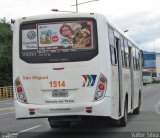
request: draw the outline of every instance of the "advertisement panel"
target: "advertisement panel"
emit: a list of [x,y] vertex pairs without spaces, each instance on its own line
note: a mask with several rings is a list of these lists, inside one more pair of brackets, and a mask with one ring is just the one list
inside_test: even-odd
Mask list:
[[39,24],[37,25],[38,33],[38,46],[39,50],[46,50],[65,49],[82,49],[93,48],[91,37],[92,35],[92,21],[74,21],[72,22],[60,22],[45,24]]

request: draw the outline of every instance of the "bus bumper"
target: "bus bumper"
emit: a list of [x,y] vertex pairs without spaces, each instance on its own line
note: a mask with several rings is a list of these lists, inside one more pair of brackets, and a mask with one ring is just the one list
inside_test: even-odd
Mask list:
[[[14,100],[15,105],[16,119],[20,119],[35,118],[45,118],[57,116],[92,116],[111,117],[112,119],[112,102],[113,102],[111,97],[105,97],[105,98],[99,101],[87,103],[85,104],[64,104],[53,105],[51,104],[45,105],[27,104],[22,103],[16,100]],[[91,112],[87,112],[88,108],[91,109]]]

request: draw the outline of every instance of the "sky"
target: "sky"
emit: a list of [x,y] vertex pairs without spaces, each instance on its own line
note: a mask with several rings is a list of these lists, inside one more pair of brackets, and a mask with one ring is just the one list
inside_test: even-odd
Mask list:
[[[133,40],[139,44],[139,47],[143,50],[147,51],[158,52],[160,53],[160,0],[100,0],[94,2],[82,5],[79,6],[79,12],[87,12],[102,13],[118,26],[121,30],[128,30],[130,31],[126,32]],[[57,13],[51,11],[51,9],[58,9],[64,11],[75,11],[76,9],[75,7],[71,6],[71,5],[75,4],[76,0],[42,0],[44,1],[36,0],[0,0],[0,18],[6,17],[7,20],[20,18],[20,17],[37,15],[44,14],[55,14]],[[80,3],[87,1],[91,1],[89,0],[78,0],[79,4]]]

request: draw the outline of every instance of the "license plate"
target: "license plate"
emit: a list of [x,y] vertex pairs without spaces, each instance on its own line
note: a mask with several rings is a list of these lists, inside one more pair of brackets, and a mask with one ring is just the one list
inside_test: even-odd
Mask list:
[[52,97],[68,97],[68,92],[65,90],[57,90],[52,92]]

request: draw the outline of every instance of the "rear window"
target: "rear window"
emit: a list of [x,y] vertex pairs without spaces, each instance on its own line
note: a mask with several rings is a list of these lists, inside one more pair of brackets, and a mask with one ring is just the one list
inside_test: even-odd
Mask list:
[[98,51],[97,32],[96,23],[95,19],[90,18],[80,19],[76,19],[78,18],[70,20],[68,19],[46,20],[40,21],[26,22],[21,24],[20,29],[20,58],[24,61],[30,63],[44,63],[65,62],[82,61],[86,61],[91,59],[97,55]]

